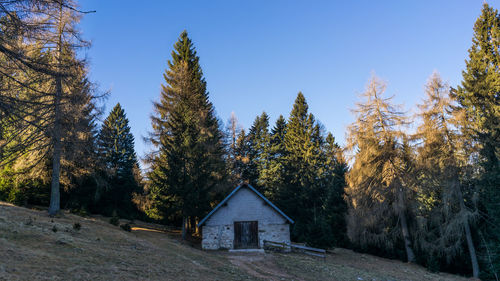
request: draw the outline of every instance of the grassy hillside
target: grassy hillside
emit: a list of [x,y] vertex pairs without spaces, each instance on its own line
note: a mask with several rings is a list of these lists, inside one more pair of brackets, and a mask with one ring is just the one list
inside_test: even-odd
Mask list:
[[[0,280],[257,280],[261,279],[268,280],[467,280],[463,278],[447,274],[433,274],[418,266],[357,253],[343,249],[337,249],[325,259],[296,254],[238,254],[221,251],[211,252],[202,251],[197,247],[181,243],[176,234],[160,230],[159,226],[137,222],[130,233],[110,224],[103,218],[85,218],[66,213],[61,218],[49,218],[44,211],[31,210],[0,202]],[[76,230],[73,225],[78,222],[82,227]]]

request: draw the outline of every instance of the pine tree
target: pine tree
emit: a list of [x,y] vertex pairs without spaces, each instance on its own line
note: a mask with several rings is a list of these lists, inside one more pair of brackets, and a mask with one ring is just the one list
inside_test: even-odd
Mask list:
[[240,133],[241,129],[236,116],[233,111],[227,125],[226,134],[226,138],[227,156],[226,160],[227,162],[228,174],[230,175],[229,182],[231,186],[235,186],[237,184],[241,181],[241,176],[237,171],[237,162],[239,161],[237,155],[237,146],[238,134]]
[[248,142],[248,138],[246,134],[244,129],[241,129],[237,136],[235,144],[233,173],[235,174],[235,181],[234,183],[238,184],[243,181],[250,179],[249,160],[250,162],[249,156],[250,150]]
[[327,188],[326,198],[324,207],[328,222],[332,230],[332,235],[335,241],[335,245],[344,247],[348,246],[347,227],[345,217],[347,214],[347,204],[344,199],[345,195],[345,188],[347,185],[345,177],[348,170],[348,165],[344,158],[341,147],[335,142],[335,139],[331,133],[329,133],[326,138],[323,148],[326,157],[325,166],[325,184]]
[[348,176],[348,186],[346,190],[349,205],[348,226],[348,234],[351,241],[361,249],[377,248],[387,253],[395,253],[400,240],[402,241],[408,262],[415,262],[415,256],[411,243],[410,229],[407,217],[411,195],[411,187],[405,186],[404,176],[406,171],[402,168],[406,166],[403,147],[404,134],[399,127],[405,123],[405,117],[398,109],[391,105],[390,98],[381,97],[385,91],[385,84],[375,77],[372,77],[363,96],[365,100],[357,104],[356,113],[356,121],[349,127],[348,138],[348,148],[352,151],[356,151],[354,164]]
[[308,107],[304,95],[299,92],[296,99],[287,124],[283,141],[286,153],[283,163],[283,187],[279,189],[276,196],[278,205],[290,216],[295,220],[292,232],[292,240],[306,242],[315,246],[329,246],[331,231],[322,212],[326,190],[321,177],[324,173],[324,168],[322,164],[325,156],[320,152],[323,140],[320,127],[316,122],[314,116],[308,112]]
[[150,141],[156,147],[157,151],[150,155],[151,172],[149,173],[151,198],[153,205],[150,214],[162,219],[174,219],[178,217],[183,217],[183,237],[185,238],[186,230],[195,231],[195,221],[208,212],[215,193],[220,192],[219,188],[225,177],[226,168],[224,158],[223,136],[219,128],[219,123],[215,116],[213,105],[210,103],[198,57],[188,34],[184,30],[175,44],[172,54],[172,60],[168,62],[169,69],[164,73],[165,83],[162,87],[160,101],[154,104],[155,114],[152,118],[153,132],[150,137]]
[[285,118],[281,115],[280,115],[270,133],[269,152],[269,158],[266,171],[262,173],[261,178],[265,196],[273,201],[277,200],[277,196],[280,190],[284,189],[284,173],[285,175],[284,167],[286,152],[284,141],[287,126]]
[[[459,103],[458,111],[463,111],[465,116],[464,121],[461,125],[462,133],[470,138],[473,144],[477,144],[477,150],[480,156],[479,162],[481,169],[478,178],[478,184],[480,188],[480,203],[485,205],[486,211],[485,219],[487,223],[483,230],[491,243],[486,243],[489,262],[496,264],[496,269],[492,269],[492,274],[499,271],[500,265],[500,234],[500,210],[497,205],[500,200],[500,166],[499,162],[500,154],[500,57],[499,49],[500,35],[500,15],[497,10],[484,3],[481,15],[477,20],[474,26],[473,44],[469,51],[469,57],[466,61],[466,69],[463,73],[463,81],[454,93]],[[474,272],[475,277],[477,272]]]
[[481,153],[484,158],[485,164],[488,172],[493,172],[495,168],[498,168],[498,160],[500,153],[500,107],[499,103],[500,83],[500,55],[499,51],[500,31],[500,14],[494,9],[487,4],[484,4],[481,15],[477,20],[474,27],[473,45],[469,50],[469,58],[466,62],[466,69],[463,73],[463,78],[462,85],[455,91],[459,104],[465,111],[467,123],[463,130],[481,144]]
[[134,147],[134,138],[130,131],[129,122],[124,111],[119,103],[117,103],[103,123],[99,135],[99,152],[107,168],[119,178],[127,177],[131,174],[132,170],[137,163]]
[[280,157],[285,155],[286,152],[284,144],[284,139],[286,134],[286,130],[287,124],[285,119],[281,114],[276,121],[275,125],[271,131],[271,142],[273,159]]
[[249,183],[260,191],[264,188],[265,180],[268,176],[269,152],[270,147],[269,124],[269,117],[264,111],[259,117],[258,115],[249,131],[248,137],[248,145],[249,149],[248,178]]
[[98,139],[98,152],[108,178],[108,185],[105,191],[100,194],[101,199],[99,203],[101,209],[105,214],[110,215],[114,212],[123,217],[130,217],[134,210],[132,198],[134,192],[139,192],[140,188],[135,176],[139,167],[138,164],[134,147],[134,137],[130,131],[129,122],[120,104],[118,102],[105,120],[101,128]]

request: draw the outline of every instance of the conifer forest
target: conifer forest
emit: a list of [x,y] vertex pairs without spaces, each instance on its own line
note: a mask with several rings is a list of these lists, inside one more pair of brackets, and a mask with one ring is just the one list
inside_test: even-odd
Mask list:
[[[240,124],[237,115],[219,116],[209,94],[196,38],[182,28],[170,49],[157,99],[151,102],[151,111],[141,113],[150,123],[149,134],[133,137],[126,109],[119,103],[109,109],[103,108],[103,101],[117,93],[104,91],[91,77],[89,62],[81,53],[92,46],[79,26],[81,18],[92,16],[94,11],[82,10],[76,0],[0,0],[0,200],[21,206],[41,206],[47,210],[47,215],[56,216],[64,209],[82,215],[98,214],[104,216],[138,220],[176,227],[181,231],[183,239],[200,236],[199,222],[240,183],[249,183],[295,221],[290,226],[291,241],[325,249],[342,248],[421,265],[434,272],[442,271],[487,280],[500,280],[500,12],[494,7],[485,3],[474,25],[469,27],[473,32],[459,85],[450,84],[436,70],[422,87],[420,103],[410,110],[395,102],[384,80],[373,74],[351,108],[354,121],[345,128],[346,142],[341,144],[309,109],[307,92],[296,91],[292,108],[278,116],[270,116],[264,110],[247,129]],[[137,138],[144,138],[150,149],[145,156],[135,152],[135,143]]]

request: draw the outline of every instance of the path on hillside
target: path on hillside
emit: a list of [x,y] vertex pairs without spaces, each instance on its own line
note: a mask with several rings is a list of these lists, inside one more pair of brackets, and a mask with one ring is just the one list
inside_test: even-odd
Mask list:
[[[357,253],[346,249],[336,249],[324,259],[296,253],[283,254],[275,253],[253,253],[218,251],[199,251],[199,244],[195,247],[185,245],[204,254],[207,258],[216,257],[223,257],[230,263],[254,278],[268,280],[368,280],[372,281],[381,280],[441,280],[445,281],[458,280],[467,280],[466,278],[444,273],[432,273],[418,265],[405,263],[400,261],[382,258],[370,255]],[[142,225],[133,230],[137,235],[153,244],[157,244],[160,248],[172,243],[181,244],[180,234],[168,232]],[[195,265],[197,261],[190,261]]]
[[[214,256],[226,258],[232,265],[236,266],[254,278],[266,280],[294,280],[301,281],[303,279],[290,275],[276,263],[276,256],[271,253],[240,253],[221,251],[209,251],[203,252],[207,257]],[[172,243],[179,243],[194,247],[189,241],[184,243],[180,241],[180,233],[176,232],[162,230],[151,224],[140,223],[132,227],[132,231],[136,236],[146,240],[160,248],[167,246],[172,248]],[[192,264],[197,264],[197,262],[188,259]],[[200,249],[199,245],[197,245],[196,249]]]

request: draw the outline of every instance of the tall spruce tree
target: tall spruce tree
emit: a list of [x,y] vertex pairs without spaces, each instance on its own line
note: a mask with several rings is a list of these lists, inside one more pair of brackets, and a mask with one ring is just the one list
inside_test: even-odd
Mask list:
[[129,122],[119,102],[109,114],[102,126],[98,138],[98,153],[103,165],[108,179],[108,183],[104,191],[99,194],[99,209],[106,214],[110,215],[114,212],[123,217],[130,217],[134,212],[134,206],[132,202],[133,193],[140,191],[140,187],[135,176],[138,172],[138,164],[134,146],[134,137],[130,131]]
[[149,175],[152,206],[150,213],[158,218],[167,220],[182,217],[183,237],[186,238],[186,230],[195,231],[196,221],[209,210],[215,193],[220,192],[219,187],[225,177],[225,169],[223,138],[213,106],[210,102],[203,75],[195,49],[185,30],[175,44],[172,54],[172,60],[167,62],[169,67],[164,74],[165,83],[162,87],[160,101],[154,103],[155,113],[152,118],[153,131],[149,139],[157,150],[149,156],[151,168]]
[[275,126],[272,128],[271,133],[271,146],[272,154],[271,158],[276,159],[285,155],[286,153],[285,147],[284,144],[284,139],[285,137],[287,124],[285,118],[281,114],[276,121]]
[[320,127],[312,114],[308,112],[308,106],[303,94],[299,92],[296,99],[288,121],[283,141],[286,152],[284,163],[283,187],[278,190],[277,196],[277,204],[289,215],[295,220],[292,232],[292,239],[316,246],[331,246],[331,230],[322,211],[326,192],[326,187],[321,179],[324,172],[324,155],[321,150],[323,139]]
[[235,180],[234,184],[237,184],[250,178],[250,174],[249,161],[250,163],[249,154],[250,150],[248,142],[248,138],[246,134],[244,129],[241,129],[237,136],[235,144],[234,157],[234,161],[233,172],[235,176]]
[[264,111],[261,115],[256,117],[247,137],[248,138],[249,156],[248,170],[249,172],[248,182],[262,192],[265,184],[264,180],[268,175],[270,141],[269,130],[269,117]]
[[287,124],[285,118],[281,115],[280,115],[271,131],[270,136],[269,161],[268,170],[262,178],[264,189],[265,187],[264,194],[273,201],[275,201],[279,192],[284,186],[284,166],[286,154],[286,150],[284,142]]
[[470,138],[476,146],[480,156],[479,163],[481,170],[478,174],[478,185],[480,189],[480,203],[484,205],[486,211],[483,218],[485,222],[482,230],[486,237],[484,245],[488,263],[495,264],[495,268],[486,267],[493,275],[500,271],[500,209],[498,205],[500,198],[500,166],[499,162],[500,154],[500,55],[499,51],[500,43],[500,15],[497,10],[485,3],[480,16],[474,26],[473,44],[469,51],[469,57],[466,61],[466,68],[463,72],[463,81],[454,93],[459,103],[459,111],[465,112],[465,120],[461,125],[462,133]]
[[376,248],[387,254],[394,255],[398,249],[405,249],[407,262],[414,262],[415,258],[407,215],[409,211],[411,196],[411,187],[405,185],[405,160],[403,146],[404,134],[399,127],[405,123],[405,116],[390,103],[390,99],[382,96],[385,91],[385,84],[374,76],[369,83],[363,96],[364,100],[356,105],[356,121],[349,127],[348,138],[348,149],[356,152],[354,164],[348,175],[348,186],[346,190],[349,205],[348,224],[348,234],[351,241],[363,250]]
[[126,177],[130,175],[132,170],[137,163],[136,154],[134,148],[134,138],[130,131],[129,122],[121,105],[117,103],[103,123],[99,135],[99,152],[107,168],[118,177]]
[[237,145],[238,135],[241,129],[236,116],[234,112],[232,112],[227,124],[225,137],[226,137],[227,156],[226,158],[227,166],[229,177],[229,182],[233,187],[241,181],[240,175],[237,171],[238,160],[237,153]]
[[344,247],[348,246],[347,227],[345,218],[347,214],[347,204],[344,199],[345,195],[345,188],[347,185],[345,177],[348,170],[348,166],[343,155],[341,147],[335,142],[335,139],[331,133],[328,133],[324,143],[323,148],[326,157],[325,166],[325,185],[327,189],[324,209],[326,214],[328,223],[331,228],[335,246],[339,246]]

